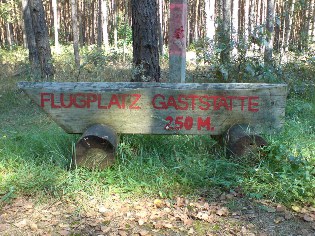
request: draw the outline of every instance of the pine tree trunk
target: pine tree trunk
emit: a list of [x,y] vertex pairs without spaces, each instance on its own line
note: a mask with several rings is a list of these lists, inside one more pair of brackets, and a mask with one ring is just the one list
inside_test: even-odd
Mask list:
[[304,49],[307,50],[309,49],[309,44],[311,33],[310,27],[311,25],[311,21],[313,10],[313,0],[309,0],[309,2],[307,8],[307,18],[305,30],[306,36],[306,44]]
[[6,30],[7,40],[7,44],[11,50],[13,44],[13,40],[12,29],[12,23],[8,22],[6,24]]
[[36,45],[38,52],[41,69],[41,77],[44,79],[48,80],[52,79],[52,78],[54,74],[54,68],[52,62],[52,58],[49,40],[48,29],[46,24],[44,8],[41,0],[29,0],[30,6],[30,10],[32,17],[32,21],[33,29],[35,36]]
[[103,29],[102,35],[103,33],[103,42],[105,49],[105,51],[109,49],[109,45],[108,32],[107,27],[108,23],[107,12],[107,5],[106,0],[102,0],[102,10],[103,24],[102,31]]
[[[280,38],[280,24],[279,22],[275,22],[274,32],[275,30],[274,37],[274,41],[273,46],[275,51],[278,51],[279,50]],[[276,3],[275,9],[276,11],[276,16],[279,20],[281,16],[280,13],[280,8],[279,4],[281,3],[277,2]]]
[[[27,38],[25,26],[23,14],[24,10],[24,8],[23,4],[24,0],[22,0],[22,9],[21,7],[22,12],[20,13],[22,13],[21,17],[23,20],[22,25],[21,23],[22,28],[23,40],[23,44],[24,48],[28,48]],[[0,30],[0,47],[1,45],[1,29]],[[1,23],[0,22],[0,26],[1,28]]]
[[199,17],[198,10],[200,3],[200,1],[199,0],[195,0],[194,2],[195,6],[194,19],[194,39],[191,41],[195,42],[199,40],[199,36],[198,31],[199,27],[198,26],[198,15]]
[[249,5],[250,3],[249,8],[249,17],[248,32],[249,37],[253,36],[252,35],[252,31],[254,26],[254,19],[253,21],[254,17],[254,7],[253,0],[250,0]]
[[265,48],[264,57],[264,61],[266,65],[268,65],[272,64],[273,48],[273,43],[274,25],[274,0],[268,0],[267,5],[266,24],[266,32],[267,36],[266,39],[267,42]]
[[[239,1],[237,0],[233,0],[232,2],[233,6],[232,15],[232,28],[231,26],[232,32],[232,39],[237,46],[239,42],[238,37],[238,22],[239,4],[238,6]],[[235,47],[233,51],[233,53],[236,57],[237,53],[237,47]]]
[[143,82],[146,81],[154,81],[158,82],[160,78],[159,56],[158,47],[158,36],[157,32],[158,24],[158,17],[157,10],[158,12],[156,1],[148,0],[131,0],[132,14],[132,27],[133,49],[133,63],[135,67],[135,71],[133,81]]
[[117,21],[118,19],[117,14],[118,16],[117,11],[117,5],[116,1],[118,0],[113,0],[113,23],[114,31],[113,29],[114,37],[114,46],[116,50],[118,47],[118,32],[117,28],[118,26]]
[[231,27],[231,0],[223,0],[223,25],[221,35],[221,42],[223,46],[223,49],[220,55],[221,61],[222,63],[227,64],[230,62],[230,57],[231,47],[230,43]]
[[292,24],[293,14],[294,10],[295,0],[290,0],[285,3],[285,13],[286,11],[285,20],[285,24],[284,41],[284,51],[285,53],[288,52],[289,48],[289,42],[291,35]]
[[244,12],[244,41],[247,42],[248,40],[248,39],[249,33],[248,35],[249,21],[250,17],[248,16],[250,15],[249,8],[250,3],[249,0],[245,0],[244,3],[245,4],[244,9],[245,7]]
[[103,32],[102,27],[103,27],[102,20],[102,0],[98,0],[98,19],[97,36],[97,45],[100,49],[102,45],[102,30]]
[[163,53],[163,0],[158,0],[158,6],[159,10],[158,21],[159,19],[158,25],[159,25],[158,29],[159,39],[159,49],[160,55],[163,55],[164,51]]
[[78,70],[80,67],[80,63],[79,46],[79,32],[77,18],[77,7],[76,0],[71,0],[71,4],[72,20],[73,41],[74,54],[75,58],[75,64]]
[[313,5],[312,21],[311,31],[312,41],[315,42],[315,0],[314,0]]
[[82,13],[80,14],[81,22],[80,26],[81,30],[80,36],[82,37],[79,37],[80,41],[81,46],[86,44],[87,32],[87,25],[86,27],[88,20],[87,22],[86,15],[86,5],[85,1],[82,1]]
[[40,76],[40,68],[39,55],[36,44],[34,30],[33,31],[32,18],[30,12],[30,10],[28,0],[22,0],[22,4],[23,14],[24,25],[27,42],[27,44],[29,52],[29,60],[32,70],[33,74],[37,80]]
[[54,31],[55,45],[55,49],[58,54],[60,51],[59,41],[58,36],[58,13],[57,0],[52,0],[52,5],[54,17],[53,16],[54,22],[53,20],[54,26]]
[[[127,21],[128,14],[127,16],[128,8],[127,0],[124,0],[125,11],[124,18],[124,27],[123,44],[123,62],[127,61],[126,60],[126,52],[127,50],[126,51],[127,41],[127,27],[128,19]],[[159,25],[158,23],[157,27]],[[158,33],[158,28],[157,31]]]
[[[215,35],[215,1],[211,0],[205,0],[205,4],[206,20],[206,35],[209,40],[213,40]],[[233,1],[237,1],[239,0],[235,0]]]
[[3,46],[3,40],[4,42],[3,37],[3,35],[2,37],[3,33],[3,29],[1,19],[0,20],[0,46]]

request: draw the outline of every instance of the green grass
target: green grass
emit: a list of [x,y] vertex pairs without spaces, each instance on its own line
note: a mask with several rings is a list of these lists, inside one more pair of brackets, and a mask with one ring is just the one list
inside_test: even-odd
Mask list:
[[[102,171],[92,171],[81,168],[69,170],[71,159],[71,149],[78,136],[67,134],[53,122],[23,95],[15,87],[16,82],[24,79],[20,77],[12,77],[14,62],[0,78],[0,120],[0,202],[18,195],[48,195],[61,197],[92,196],[105,197],[109,194],[115,193],[124,196],[133,196],[150,195],[171,198],[176,195],[197,195],[201,192],[210,191],[214,188],[229,190],[240,186],[248,196],[255,198],[266,198],[286,204],[291,204],[296,202],[315,205],[314,199],[315,179],[315,105],[313,99],[313,94],[291,95],[287,103],[286,113],[286,123],[281,133],[266,137],[271,145],[261,151],[260,155],[251,160],[245,159],[226,159],[224,149],[208,136],[183,136],[143,135],[121,135],[116,157],[118,161],[111,167]],[[111,72],[117,74],[126,72],[111,68]],[[63,56],[60,61],[56,58],[57,64],[63,64]],[[72,72],[61,70],[61,74]]]

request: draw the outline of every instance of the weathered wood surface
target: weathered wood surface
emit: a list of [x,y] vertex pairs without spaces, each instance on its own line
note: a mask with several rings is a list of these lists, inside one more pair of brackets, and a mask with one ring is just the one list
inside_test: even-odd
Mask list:
[[115,153],[117,146],[118,141],[118,137],[116,133],[110,128],[99,124],[91,126],[87,129],[77,143],[73,154],[73,167],[86,167],[92,169],[103,169],[110,166],[114,163],[115,159]]
[[267,146],[267,144],[266,140],[257,133],[256,133],[255,129],[245,124],[237,124],[228,129],[225,135],[224,140],[226,144],[227,154],[230,156],[239,156],[237,157],[256,155],[258,151],[261,147]]
[[259,131],[271,133],[280,128],[284,122],[287,88],[286,84],[182,84],[160,83],[91,83],[87,82],[73,83],[43,83],[21,82],[17,85],[22,90],[51,116],[53,120],[69,133],[82,133],[90,126],[96,124],[103,124],[113,128],[118,133],[161,134],[204,134],[217,135],[223,133],[235,124],[247,124]]

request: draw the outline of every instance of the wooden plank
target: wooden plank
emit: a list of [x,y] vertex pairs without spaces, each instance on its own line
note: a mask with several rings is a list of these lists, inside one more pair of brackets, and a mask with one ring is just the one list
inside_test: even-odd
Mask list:
[[170,9],[169,32],[169,78],[170,82],[178,82],[185,83],[186,67],[186,53],[187,19],[187,0],[170,0]]
[[103,124],[111,127],[118,133],[161,134],[205,134],[216,135],[221,134],[234,124],[247,124],[262,132],[273,132],[281,127],[284,121],[287,86],[283,84],[181,84],[159,83],[42,83],[19,82],[18,86],[22,90],[51,116],[53,120],[69,133],[82,133],[90,126],[96,124]]

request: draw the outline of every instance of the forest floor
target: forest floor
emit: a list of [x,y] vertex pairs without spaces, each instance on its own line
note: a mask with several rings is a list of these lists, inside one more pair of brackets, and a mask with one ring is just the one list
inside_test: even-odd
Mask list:
[[296,206],[289,209],[280,204],[272,203],[268,201],[253,201],[236,192],[228,193],[214,192],[211,196],[195,198],[179,197],[172,199],[136,198],[137,199],[121,198],[117,195],[113,195],[104,201],[91,197],[83,203],[79,193],[75,202],[67,199],[53,199],[42,202],[33,197],[19,197],[2,207],[0,211],[0,235],[118,235],[122,236],[129,235],[138,235],[142,236],[155,235],[254,235],[260,236],[275,235],[297,235],[308,236],[315,235],[315,209],[311,207],[300,208]]

